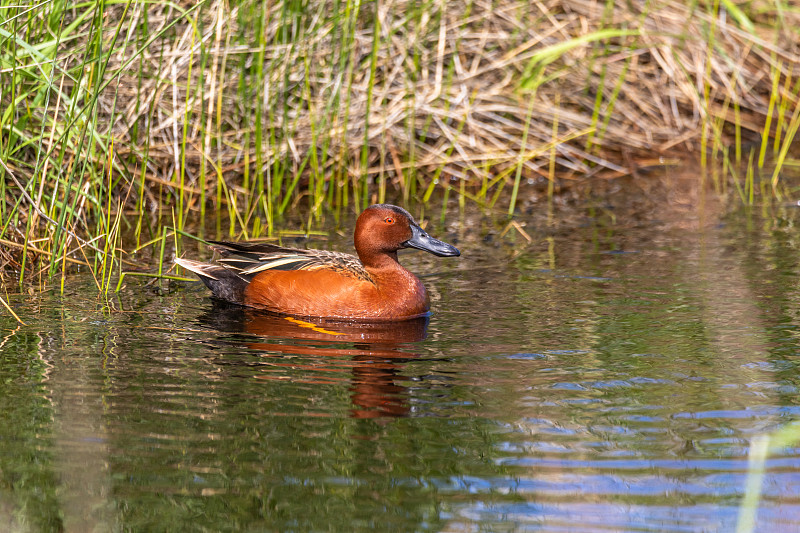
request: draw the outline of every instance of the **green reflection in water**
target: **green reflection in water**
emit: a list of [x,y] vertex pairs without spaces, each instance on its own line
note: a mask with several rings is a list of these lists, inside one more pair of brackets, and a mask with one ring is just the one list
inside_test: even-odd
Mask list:
[[[403,262],[422,274],[435,299],[431,323],[393,333],[346,329],[324,334],[335,326],[297,323],[214,307],[201,289],[185,286],[161,296],[131,284],[110,313],[97,303],[91,290],[75,285],[64,300],[52,296],[14,301],[30,327],[18,329],[8,317],[2,317],[2,464],[3,522],[18,530],[349,530],[546,529],[727,530],[733,526],[743,489],[748,445],[753,436],[797,419],[800,294],[795,211],[748,226],[714,224],[625,226],[596,223],[521,245],[465,236],[461,261],[443,265],[421,255],[404,255]],[[789,449],[768,461],[758,527],[794,528],[800,515],[800,452]]]
[[0,510],[0,526],[7,531],[27,529],[46,531],[59,531],[63,529],[63,519],[57,491],[59,482],[54,459],[52,432],[54,410],[41,383],[51,367],[36,356],[40,340],[36,335],[24,333],[11,333],[15,327],[11,317],[0,317],[3,330],[7,335],[2,341],[0,352],[0,418],[2,425],[0,432]]

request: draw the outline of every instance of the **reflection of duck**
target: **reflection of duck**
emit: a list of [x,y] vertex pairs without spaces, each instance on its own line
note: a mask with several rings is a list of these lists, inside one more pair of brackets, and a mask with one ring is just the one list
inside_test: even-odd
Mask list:
[[[296,360],[290,362],[272,361],[270,367],[283,366],[297,370],[308,370],[301,380],[321,383],[330,381],[319,377],[321,372],[342,373],[342,361],[346,361],[352,373],[351,389],[354,408],[351,414],[357,418],[365,418],[406,416],[409,411],[405,387],[395,382],[406,378],[399,374],[400,363],[416,358],[417,354],[401,350],[401,345],[425,340],[429,318],[424,317],[396,322],[357,323],[316,319],[299,320],[295,318],[226,304],[215,300],[213,309],[200,317],[200,321],[214,329],[234,333],[245,333],[263,337],[265,341],[247,342],[246,347],[261,352],[264,357],[276,357],[280,354],[315,356],[314,364],[303,364]],[[272,380],[272,375],[266,373],[258,377]],[[289,344],[280,341],[296,341]]]
[[370,320],[403,320],[426,315],[430,307],[428,295],[420,280],[398,263],[397,250],[411,247],[427,251],[438,256],[457,256],[461,254],[455,247],[431,237],[418,225],[406,210],[389,204],[380,204],[369,207],[358,217],[354,238],[357,257],[337,252],[293,249],[262,243],[237,243],[215,242],[211,247],[223,256],[216,265],[177,258],[176,263],[198,275],[217,298],[234,303],[289,315]]

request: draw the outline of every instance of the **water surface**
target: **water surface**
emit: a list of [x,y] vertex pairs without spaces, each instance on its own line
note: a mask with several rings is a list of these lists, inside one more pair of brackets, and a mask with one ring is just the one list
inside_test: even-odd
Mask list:
[[[700,205],[697,198],[624,209],[613,199],[583,205],[573,221],[549,227],[541,216],[519,217],[532,241],[499,219],[472,214],[429,230],[463,248],[461,259],[441,259],[416,252],[401,255],[401,261],[422,277],[434,297],[431,319],[384,329],[296,322],[214,305],[200,284],[173,285],[160,292],[132,278],[110,305],[97,298],[90,279],[76,275],[63,295],[10,296],[28,326],[19,326],[7,315],[0,316],[0,527],[5,531],[732,531],[746,486],[748,448],[754,436],[780,428],[799,418],[800,306],[797,213],[791,206],[724,217],[719,205]],[[800,448],[790,447],[767,459],[756,531],[800,531]],[[313,244],[348,251],[348,238],[344,237]]]

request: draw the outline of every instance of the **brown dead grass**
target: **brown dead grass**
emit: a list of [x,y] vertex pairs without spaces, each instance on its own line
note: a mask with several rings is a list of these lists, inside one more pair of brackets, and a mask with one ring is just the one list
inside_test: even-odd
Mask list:
[[[615,2],[609,12],[602,3],[577,0],[496,3],[455,1],[438,3],[416,21],[409,21],[411,1],[389,0],[378,4],[381,34],[376,60],[376,74],[370,90],[370,63],[373,40],[372,4],[365,5],[348,59],[353,70],[352,84],[346,87],[347,73],[339,68],[335,28],[322,24],[324,30],[286,45],[270,44],[265,49],[266,74],[264,84],[254,77],[252,63],[257,54],[257,36],[237,22],[242,13],[225,2],[213,2],[203,11],[204,31],[190,52],[192,27],[188,24],[144,54],[142,86],[138,87],[138,71],[122,77],[117,101],[123,103],[121,116],[107,119],[119,153],[145,153],[147,142],[153,178],[175,175],[184,117],[187,86],[195,91],[188,99],[192,121],[188,131],[187,158],[195,185],[202,158],[235,181],[261,150],[264,168],[286,160],[297,168],[313,144],[313,134],[327,140],[328,170],[347,168],[355,176],[367,125],[370,172],[398,177],[411,166],[428,176],[440,166],[453,177],[479,181],[517,163],[523,155],[528,176],[547,176],[551,142],[556,141],[558,177],[625,174],[631,169],[629,154],[650,159],[655,154],[697,152],[707,119],[720,119],[729,126],[735,122],[733,104],[738,103],[745,139],[756,139],[765,125],[774,68],[782,72],[781,87],[791,87],[798,72],[798,35],[777,27],[766,3],[754,32],[743,31],[725,12],[713,18],[703,3],[691,10],[681,2]],[[628,28],[641,34],[579,46],[557,57],[544,71],[550,78],[534,93],[520,89],[521,78],[532,58],[543,50],[604,28]],[[261,146],[254,145],[254,95],[268,102],[261,119],[277,141],[267,134]],[[267,43],[274,43],[281,27],[278,2],[268,12]],[[784,13],[784,28],[800,28],[800,13]],[[131,124],[146,122],[154,109],[152,124],[132,139]],[[791,110],[799,101],[795,90],[781,93]],[[522,143],[530,98],[534,99],[526,144]],[[166,13],[148,17],[154,29],[169,19]],[[205,69],[200,67],[200,40],[210,53]],[[240,83],[258,88],[243,99]],[[571,137],[594,127],[594,133]],[[186,83],[191,61],[193,79]],[[604,93],[596,108],[597,91]],[[554,140],[553,121],[559,123]],[[587,151],[587,136],[594,140]],[[339,104],[327,109],[338,96]]]
[[[354,2],[327,0],[237,0],[208,0],[203,3],[113,5],[71,27],[84,10],[101,9],[89,2],[58,14],[60,4],[50,3],[37,10],[6,6],[4,28],[14,29],[17,41],[0,41],[0,153],[9,155],[0,171],[6,183],[1,237],[51,260],[45,267],[52,275],[65,265],[64,255],[85,261],[78,248],[101,254],[118,246],[119,227],[135,227],[137,243],[162,235],[157,226],[142,238],[142,210],[177,216],[177,230],[201,209],[226,210],[247,235],[263,235],[271,221],[305,197],[313,210],[359,194],[359,202],[376,197],[376,189],[393,183],[406,199],[423,199],[443,185],[483,206],[531,200],[501,194],[507,184],[637,176],[637,167],[663,164],[664,156],[708,154],[719,157],[729,149],[759,148],[762,131],[773,137],[768,155],[783,143],[800,113],[800,10],[791,5],[757,0],[725,10],[705,1],[691,7],[674,0],[592,2],[587,0],[500,1],[464,0]],[[61,42],[48,62],[26,49],[54,40]],[[54,66],[52,79],[42,79],[42,63]],[[127,213],[121,226],[107,211]],[[99,20],[102,36],[99,60],[96,26]],[[7,248],[0,260],[11,265]]]

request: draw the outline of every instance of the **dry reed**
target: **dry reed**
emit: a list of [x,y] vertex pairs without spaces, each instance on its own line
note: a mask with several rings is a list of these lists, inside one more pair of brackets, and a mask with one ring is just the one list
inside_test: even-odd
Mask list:
[[[490,207],[514,187],[507,210],[513,212],[520,184],[557,180],[625,175],[668,154],[737,152],[766,138],[775,140],[768,153],[778,155],[790,145],[798,125],[798,57],[800,11],[777,3],[753,2],[744,13],[733,2],[611,1],[558,0],[525,2],[387,0],[375,2],[277,0],[272,2],[210,0],[196,4],[117,4],[80,10],[49,2],[33,10],[9,6],[1,11],[0,100],[4,114],[0,152],[8,170],[0,169],[4,207],[0,238],[23,241],[26,250],[45,239],[51,275],[64,266],[66,256],[84,260],[89,248],[101,256],[99,280],[108,278],[106,256],[119,246],[119,226],[134,214],[138,242],[145,210],[173,217],[175,231],[208,208],[229,213],[237,232],[249,236],[273,232],[273,220],[302,201],[313,214],[324,206],[337,209],[384,198],[390,186],[406,199],[428,200],[438,188]],[[167,235],[156,227],[149,238]],[[124,221],[109,214],[127,212]]]

